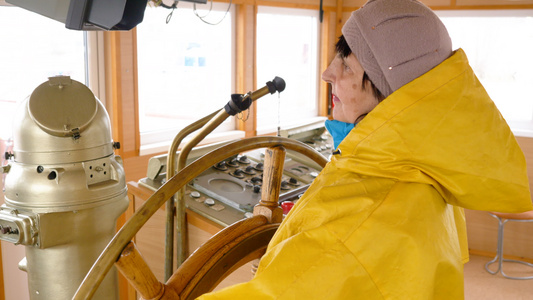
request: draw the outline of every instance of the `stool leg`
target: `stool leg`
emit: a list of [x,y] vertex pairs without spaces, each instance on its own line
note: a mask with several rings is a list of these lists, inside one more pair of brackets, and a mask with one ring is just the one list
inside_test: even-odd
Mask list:
[[[502,267],[503,245],[503,230],[505,222],[502,222],[502,221],[498,216],[491,214],[489,214],[498,220],[498,230],[497,247],[496,256],[490,261],[485,264],[485,268],[489,273],[494,275],[500,271]],[[498,267],[496,271],[490,271],[489,266],[497,261],[498,263]]]
[[[533,279],[533,276],[522,277],[518,277],[510,276],[504,273],[503,268],[501,271],[502,275],[506,278],[520,280]],[[507,262],[511,262],[523,264],[528,266],[533,267],[533,264],[527,262],[516,260],[507,259],[503,259],[503,261]]]
[[[533,276],[521,277],[510,276],[506,274],[503,270],[503,262],[509,262],[518,263],[532,267],[533,267],[533,264],[527,262],[516,260],[503,258],[503,253],[504,231],[504,225],[509,221],[524,222],[528,222],[524,220],[515,220],[505,219],[503,220],[499,217],[495,215],[491,214],[491,216],[495,217],[498,221],[498,241],[496,257],[492,260],[485,264],[485,269],[491,274],[495,274],[501,272],[502,276],[509,279],[524,280],[529,279],[533,279]],[[498,267],[496,271],[490,271],[489,266],[498,261]]]
[[[533,267],[533,264],[526,262],[517,260],[509,259],[504,259],[503,256],[503,228],[502,231],[502,250],[501,255],[502,253],[501,260],[503,262],[509,262],[518,263],[532,267]],[[512,279],[519,280],[533,279],[533,276],[520,277],[510,276],[504,273],[503,266],[500,262],[500,265],[502,265],[501,270],[502,275],[506,278]],[[505,224],[506,221],[510,221],[509,220],[508,218],[503,224]],[[513,220],[519,222],[522,220]]]

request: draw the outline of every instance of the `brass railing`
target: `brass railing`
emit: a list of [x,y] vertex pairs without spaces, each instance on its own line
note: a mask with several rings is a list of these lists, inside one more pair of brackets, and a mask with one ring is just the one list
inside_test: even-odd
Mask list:
[[[167,159],[167,168],[166,179],[167,181],[178,172],[185,167],[188,156],[193,148],[199,143],[210,133],[229,117],[248,109],[252,103],[263,96],[277,92],[282,92],[285,88],[285,83],[283,79],[279,77],[275,77],[272,81],[267,82],[265,86],[257,90],[244,95],[236,94],[232,95],[232,98],[223,109],[214,112],[204,117],[188,126],[179,132],[174,139],[168,152]],[[165,248],[165,280],[168,280],[173,273],[175,269],[173,261],[174,253],[174,228],[176,220],[176,230],[177,234],[176,245],[177,251],[176,268],[188,257],[188,246],[187,223],[185,211],[185,203],[184,199],[185,187],[182,187],[166,204],[166,225]],[[197,130],[201,130],[195,136],[182,147],[177,157],[177,164],[175,157],[180,145],[184,138]]]

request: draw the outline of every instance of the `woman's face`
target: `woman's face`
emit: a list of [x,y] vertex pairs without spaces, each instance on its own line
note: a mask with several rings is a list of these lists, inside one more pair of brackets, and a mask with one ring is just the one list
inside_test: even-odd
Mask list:
[[322,74],[322,79],[332,85],[333,118],[336,120],[348,123],[355,123],[362,116],[370,112],[379,102],[372,92],[371,83],[367,80],[363,89],[363,80],[364,70],[353,53],[346,57],[338,54]]

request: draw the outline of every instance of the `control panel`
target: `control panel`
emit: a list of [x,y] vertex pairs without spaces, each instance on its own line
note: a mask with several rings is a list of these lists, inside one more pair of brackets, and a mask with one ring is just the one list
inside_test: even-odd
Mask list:
[[[252,215],[253,207],[260,201],[262,186],[265,149],[257,149],[234,156],[219,162],[194,179],[186,186],[185,201],[187,208],[223,226],[227,226],[237,221]],[[320,166],[301,154],[288,150],[286,155],[280,193],[280,202],[296,202],[321,170]],[[332,146],[332,139],[325,130],[322,122],[313,127],[308,127],[304,132],[299,127],[294,136],[290,134],[295,131],[285,131],[286,137],[296,138],[314,148],[326,157],[331,156]],[[165,168],[166,157],[157,156],[149,162],[148,176],[140,180],[139,184],[155,191],[163,184],[166,178]],[[190,155],[195,157],[194,148]],[[207,150],[203,148],[199,150],[203,153]]]

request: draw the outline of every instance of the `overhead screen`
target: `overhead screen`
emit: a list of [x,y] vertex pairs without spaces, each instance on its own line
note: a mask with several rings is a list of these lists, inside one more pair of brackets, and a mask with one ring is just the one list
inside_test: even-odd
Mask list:
[[[64,23],[66,28],[77,30],[130,30],[142,22],[145,10],[148,0],[41,0],[37,1],[33,0],[6,0],[6,2],[20,7]],[[205,3],[208,0],[186,0],[190,2]]]

